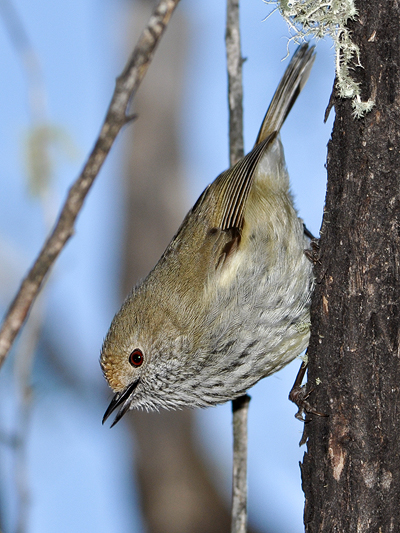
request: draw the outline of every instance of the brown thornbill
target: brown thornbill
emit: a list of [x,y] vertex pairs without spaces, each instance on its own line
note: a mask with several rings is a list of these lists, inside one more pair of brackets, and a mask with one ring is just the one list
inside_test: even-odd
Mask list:
[[188,214],[158,263],[145,279],[133,289],[114,318],[103,344],[100,363],[109,385],[116,393],[103,418],[103,423],[113,411],[119,408],[113,425],[131,408],[149,409],[211,406],[231,400],[243,394],[259,380],[282,368],[306,348],[309,337],[309,304],[313,284],[312,265],[303,252],[308,245],[302,221],[298,217],[293,204],[279,131],[290,110],[307,79],[314,60],[313,49],[304,44],[298,48],[286,70],[266,114],[253,150],[232,167],[218,176],[205,190]]

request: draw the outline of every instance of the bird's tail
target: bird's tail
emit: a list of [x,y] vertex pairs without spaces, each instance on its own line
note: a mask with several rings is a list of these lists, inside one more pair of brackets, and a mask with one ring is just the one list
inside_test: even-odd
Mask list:
[[255,146],[263,141],[271,134],[279,131],[308,78],[313,63],[315,58],[314,50],[315,46],[309,47],[307,43],[298,47],[289,64],[276,90],[265,116],[256,140]]

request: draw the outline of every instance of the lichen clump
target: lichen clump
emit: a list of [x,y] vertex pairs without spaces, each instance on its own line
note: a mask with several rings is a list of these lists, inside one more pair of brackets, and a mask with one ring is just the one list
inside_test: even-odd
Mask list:
[[352,42],[350,32],[346,27],[347,21],[357,18],[357,11],[353,0],[263,0],[268,4],[275,4],[288,24],[293,40],[301,41],[308,37],[322,38],[328,35],[333,39],[336,53],[336,65],[337,85],[341,98],[352,98],[353,113],[356,118],[362,117],[372,109],[375,102],[371,99],[365,102],[361,100],[360,88],[358,83],[351,78],[350,74],[351,62],[357,66],[361,66],[358,46]]

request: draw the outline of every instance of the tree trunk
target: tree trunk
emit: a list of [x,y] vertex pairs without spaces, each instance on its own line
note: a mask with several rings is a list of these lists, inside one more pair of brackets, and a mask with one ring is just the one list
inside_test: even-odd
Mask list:
[[359,13],[357,20],[349,24],[353,41],[360,47],[362,67],[351,72],[361,84],[363,99],[376,98],[375,108],[363,119],[353,119],[350,100],[343,100],[334,95],[336,118],[331,141],[328,146],[328,182],[325,211],[320,240],[320,257],[315,269],[317,284],[312,303],[312,332],[309,353],[308,390],[312,390],[309,401],[316,410],[329,416],[324,417],[313,415],[306,427],[308,442],[302,466],[303,487],[306,498],[304,521],[306,532],[386,533],[400,531],[400,440],[398,435],[400,423],[400,355],[399,351],[400,307],[399,257],[400,253],[400,88],[399,71],[400,59],[399,4],[393,0],[356,2]]

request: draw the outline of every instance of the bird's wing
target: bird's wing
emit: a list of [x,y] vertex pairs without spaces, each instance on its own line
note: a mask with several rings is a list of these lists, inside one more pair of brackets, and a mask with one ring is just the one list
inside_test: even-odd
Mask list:
[[208,193],[217,199],[212,219],[212,225],[221,230],[227,230],[236,229],[241,231],[243,224],[243,216],[247,199],[252,186],[255,169],[262,156],[270,144],[277,137],[275,132],[262,142],[254,147],[252,151],[243,158],[235,165],[220,175],[211,186]]
[[253,181],[254,173],[258,163],[278,134],[281,127],[307,80],[315,57],[314,48],[304,44],[299,46],[292,58],[276,90],[273,98],[264,118],[253,150],[232,167],[223,173],[209,186],[196,204],[195,208],[202,204],[210,208],[212,212],[210,221],[213,227],[223,230],[237,229],[240,233],[243,226],[243,215],[246,203]]

